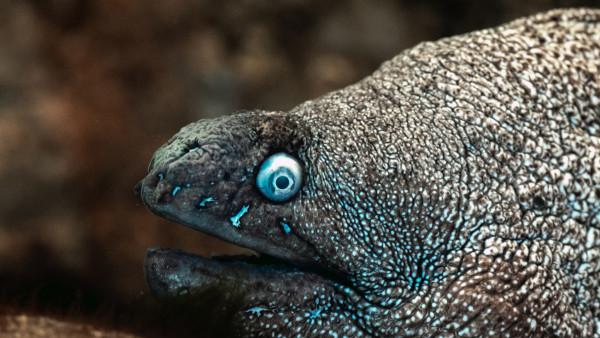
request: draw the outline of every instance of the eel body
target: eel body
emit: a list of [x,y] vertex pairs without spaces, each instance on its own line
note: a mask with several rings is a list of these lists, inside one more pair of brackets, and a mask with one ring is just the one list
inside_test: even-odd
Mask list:
[[[184,297],[205,292],[222,293],[224,302],[236,305],[235,334],[248,336],[351,337],[600,337],[600,9],[556,10],[520,19],[501,26],[418,45],[399,54],[360,82],[304,103],[288,112],[249,111],[187,125],[156,153],[140,189],[145,204],[157,214],[273,257],[262,263],[251,259],[210,259],[170,250],[153,250],[148,253],[146,271],[151,289],[163,297]],[[302,167],[302,185],[298,193],[285,202],[268,200],[255,183],[264,159],[281,152],[295,158]]]

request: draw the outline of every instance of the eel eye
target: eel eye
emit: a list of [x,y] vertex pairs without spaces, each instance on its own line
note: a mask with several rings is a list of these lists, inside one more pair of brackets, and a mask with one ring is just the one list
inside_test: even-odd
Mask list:
[[260,167],[256,180],[256,185],[263,195],[268,199],[275,202],[283,202],[288,200],[297,194],[302,184],[302,169],[298,160],[285,153],[276,153],[267,158]]

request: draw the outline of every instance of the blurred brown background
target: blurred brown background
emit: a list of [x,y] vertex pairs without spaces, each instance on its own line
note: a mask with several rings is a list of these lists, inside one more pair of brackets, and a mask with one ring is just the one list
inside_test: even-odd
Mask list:
[[145,294],[142,265],[145,249],[152,246],[178,247],[201,254],[236,252],[235,247],[157,218],[142,207],[132,191],[135,184],[145,173],[145,168],[154,150],[184,124],[202,118],[227,114],[243,108],[287,109],[302,101],[356,81],[372,72],[381,62],[416,43],[490,26],[524,15],[556,7],[598,5],[597,1],[504,0],[402,1],[221,1],[175,0],[162,1],[120,0],[83,1],[67,0],[5,0],[0,3],[0,301],[7,307],[95,320],[144,333],[170,334],[176,324],[164,318],[164,311]]

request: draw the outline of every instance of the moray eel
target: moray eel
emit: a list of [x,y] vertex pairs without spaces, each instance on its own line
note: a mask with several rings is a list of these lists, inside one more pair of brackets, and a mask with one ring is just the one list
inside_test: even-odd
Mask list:
[[189,124],[155,153],[140,189],[145,206],[158,215],[259,252],[269,259],[206,258],[173,250],[155,249],[147,253],[146,272],[150,288],[160,296],[187,296],[204,292],[220,293],[238,308],[232,323],[236,336],[350,337],[600,337],[600,9],[554,10],[517,20],[501,26],[421,44],[403,52],[357,83],[301,104],[287,112],[254,110]]

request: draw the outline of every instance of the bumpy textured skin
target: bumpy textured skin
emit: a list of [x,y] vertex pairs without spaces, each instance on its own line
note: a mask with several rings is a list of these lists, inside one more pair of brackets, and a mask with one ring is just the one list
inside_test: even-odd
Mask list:
[[[403,52],[361,82],[300,105],[288,113],[252,112],[189,125],[158,151],[141,191],[146,204],[157,213],[275,256],[326,269],[339,278],[323,278],[309,272],[265,278],[265,290],[248,291],[238,318],[243,335],[287,336],[518,337],[600,337],[600,10],[556,10],[522,19],[499,27],[422,44]],[[283,204],[271,204],[255,189],[252,178],[262,160],[271,153],[284,150],[300,159],[305,169],[305,184],[297,197]],[[228,225],[226,220],[244,205],[251,205],[238,228]],[[218,203],[204,211],[193,207],[199,198],[211,195]],[[277,224],[283,219],[294,229],[291,237],[283,234]],[[209,229],[194,219],[224,220]],[[177,194],[169,194],[175,185],[189,184]]]

